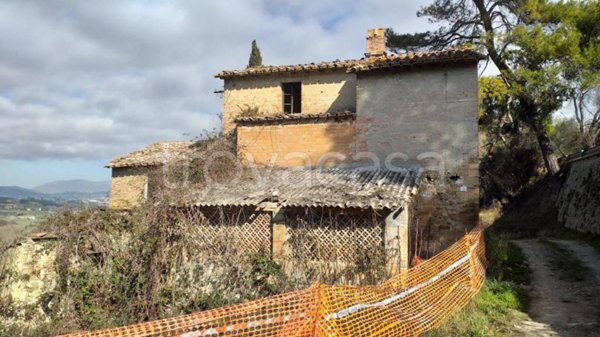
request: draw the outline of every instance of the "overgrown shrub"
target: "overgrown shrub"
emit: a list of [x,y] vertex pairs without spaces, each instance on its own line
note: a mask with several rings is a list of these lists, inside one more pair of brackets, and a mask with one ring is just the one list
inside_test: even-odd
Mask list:
[[[285,261],[285,266],[272,260],[270,252],[262,251],[252,254],[246,254],[230,244],[227,237],[215,236],[209,251],[194,239],[194,229],[198,224],[180,209],[172,207],[169,203],[153,200],[152,203],[130,211],[98,210],[77,211],[66,209],[48,219],[43,228],[58,234],[56,266],[58,277],[57,288],[42,297],[37,307],[45,307],[50,321],[19,330],[14,326],[0,327],[0,331],[18,335],[30,336],[56,334],[70,331],[94,329],[181,315],[272,295],[309,286],[313,281],[325,279],[330,282],[351,280],[351,276],[363,275],[362,281],[371,282],[384,275],[375,254],[365,254],[371,259],[339,266],[336,270],[307,261]],[[292,263],[295,267],[296,275],[291,277],[283,270]],[[10,302],[2,306],[3,315],[9,315]]]
[[[287,290],[292,287],[286,281],[280,266],[265,252],[250,255],[234,254],[228,251],[212,257],[202,252],[194,241],[190,227],[196,225],[187,221],[170,206],[163,204],[155,204],[126,212],[107,210],[93,210],[75,211],[67,209],[49,219],[43,228],[55,232],[62,239],[58,242],[56,264],[58,275],[58,287],[39,300],[46,303],[51,324],[35,324],[33,329],[14,330],[19,326],[0,327],[0,331],[13,333],[19,331],[16,335],[38,335],[40,331],[56,333],[85,329],[94,329],[178,315],[271,295]],[[0,316],[10,317],[10,302],[0,301]]]

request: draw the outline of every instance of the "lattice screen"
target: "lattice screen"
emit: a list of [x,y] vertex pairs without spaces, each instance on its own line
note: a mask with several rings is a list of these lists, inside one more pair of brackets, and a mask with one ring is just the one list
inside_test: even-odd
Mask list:
[[293,257],[300,259],[307,259],[315,261],[333,261],[356,262],[359,257],[366,254],[383,253],[384,222],[382,217],[372,212],[361,212],[350,214],[343,214],[335,210],[325,210],[318,212],[310,212],[304,211],[288,212],[286,216],[286,224],[288,228],[289,240]]
[[195,226],[190,226],[192,233],[189,233],[198,248],[207,253],[221,254],[224,246],[229,250],[235,249],[238,253],[249,254],[261,252],[269,254],[271,250],[271,224],[272,218],[270,212],[258,212],[253,209],[248,208],[226,207],[204,207],[202,208],[192,208],[186,211],[186,216]]

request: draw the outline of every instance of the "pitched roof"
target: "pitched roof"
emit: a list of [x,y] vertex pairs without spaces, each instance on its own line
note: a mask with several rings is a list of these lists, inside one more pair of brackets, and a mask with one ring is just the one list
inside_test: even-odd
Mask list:
[[111,168],[136,167],[153,166],[163,164],[174,158],[179,158],[188,154],[192,153],[193,149],[192,150],[193,141],[164,141],[154,143],[141,150],[132,152],[126,155],[114,159],[107,164],[106,167]]
[[420,179],[421,169],[417,167],[409,167],[395,170],[364,168],[301,169],[301,168],[258,170],[252,176],[235,180],[222,184],[214,184],[199,192],[190,203],[197,206],[257,206],[264,202],[275,202],[281,207],[332,207],[349,208],[394,209],[401,206],[415,194]]
[[457,49],[450,49],[417,53],[411,53],[400,55],[379,57],[365,60],[368,62],[362,62],[358,63],[349,69],[349,72],[361,72],[414,66],[418,65],[433,64],[456,63],[468,61],[477,61],[485,57],[471,48],[459,48]]
[[225,70],[218,73],[215,77],[224,79],[228,78],[248,76],[256,76],[283,73],[309,72],[340,69],[349,72],[361,72],[382,69],[387,69],[429,64],[452,63],[468,61],[476,61],[482,59],[483,55],[470,48],[453,48],[437,51],[431,51],[414,53],[410,53],[399,55],[384,55],[379,57],[375,57],[347,60],[338,60],[327,62],[291,65],[253,67],[241,70]]

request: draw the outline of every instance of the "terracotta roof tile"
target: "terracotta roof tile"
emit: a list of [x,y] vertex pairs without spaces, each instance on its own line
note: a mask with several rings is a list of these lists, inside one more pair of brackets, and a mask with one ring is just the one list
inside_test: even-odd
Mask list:
[[114,159],[107,164],[106,167],[111,168],[134,167],[153,166],[163,164],[176,157],[180,157],[192,153],[193,149],[192,150],[193,141],[163,141],[154,143],[141,150],[132,152],[126,155]]
[[257,76],[280,73],[310,72],[334,69],[342,69],[348,72],[360,72],[373,70],[394,68],[428,64],[448,63],[461,62],[469,60],[475,61],[483,58],[482,55],[471,48],[455,48],[437,51],[431,51],[398,55],[386,55],[379,57],[374,57],[340,61],[342,60],[338,60],[327,62],[292,65],[270,66],[265,66],[249,68],[241,70],[224,70],[214,76],[223,79],[227,78],[249,76]]
[[362,72],[374,70],[381,70],[385,69],[406,67],[418,65],[431,64],[454,63],[469,61],[476,61],[482,59],[483,55],[470,48],[463,48],[459,49],[450,49],[438,51],[434,51],[419,53],[410,53],[402,55],[397,55],[391,56],[385,55],[381,57],[371,58],[357,64],[350,68],[348,72]]
[[241,70],[233,70],[229,71],[225,70],[214,76],[220,78],[224,78],[246,76],[254,76],[278,73],[303,72],[312,71],[319,71],[331,69],[347,69],[358,62],[360,60],[335,60],[335,61],[315,63],[292,65],[270,66],[266,66],[254,67]]

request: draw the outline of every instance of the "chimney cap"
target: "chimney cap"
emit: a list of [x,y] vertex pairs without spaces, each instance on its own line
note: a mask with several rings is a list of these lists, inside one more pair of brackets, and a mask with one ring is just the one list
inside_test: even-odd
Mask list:
[[368,37],[370,35],[375,35],[384,34],[385,32],[385,28],[381,28],[381,27],[379,28],[374,28],[368,29],[367,33]]

